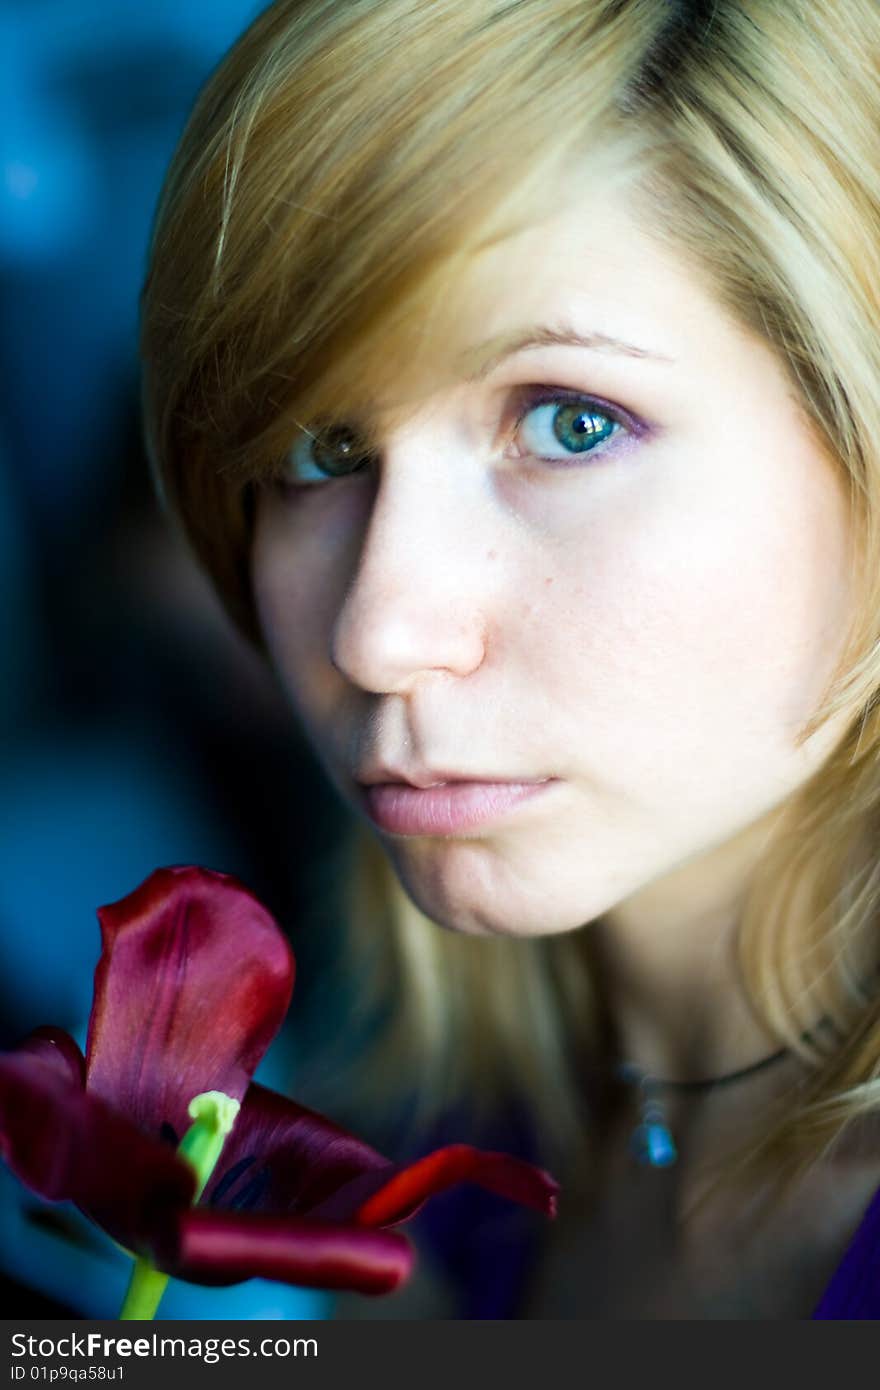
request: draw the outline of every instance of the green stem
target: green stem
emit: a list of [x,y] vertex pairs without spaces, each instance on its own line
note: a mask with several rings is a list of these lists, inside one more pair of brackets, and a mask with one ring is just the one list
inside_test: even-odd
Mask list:
[[[198,1201],[214,1171],[223,1149],[225,1141],[232,1129],[241,1104],[222,1092],[212,1091],[194,1097],[187,1110],[193,1122],[178,1146],[178,1153],[194,1171],[196,1182],[193,1203]],[[128,1289],[119,1316],[119,1320],[150,1320],[154,1318],[171,1276],[159,1272],[146,1258],[138,1257],[135,1263]]]
[[152,1320],[155,1315],[168,1283],[170,1276],[157,1270],[145,1259],[139,1257],[135,1262],[131,1278],[119,1316],[119,1320]]

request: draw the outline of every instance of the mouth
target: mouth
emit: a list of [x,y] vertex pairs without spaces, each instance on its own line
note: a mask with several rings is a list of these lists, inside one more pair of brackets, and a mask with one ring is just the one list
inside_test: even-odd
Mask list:
[[553,778],[524,781],[452,777],[423,785],[407,780],[374,781],[360,786],[361,801],[370,819],[382,830],[395,835],[451,835],[495,822],[514,814],[520,807],[547,792],[558,780]]

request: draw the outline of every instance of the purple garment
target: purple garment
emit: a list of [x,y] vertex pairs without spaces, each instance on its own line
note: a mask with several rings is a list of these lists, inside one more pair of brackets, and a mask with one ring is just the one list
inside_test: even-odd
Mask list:
[[[434,1198],[416,1219],[425,1245],[442,1266],[455,1288],[461,1291],[459,1317],[466,1319],[518,1319],[529,1272],[537,1255],[546,1219],[468,1184]],[[880,1192],[878,1188],[830,1282],[809,1320],[880,1320]],[[508,1128],[494,1132],[487,1147],[499,1148],[540,1163],[529,1127],[515,1122]],[[438,1142],[449,1142],[445,1133]]]
[[866,1212],[851,1243],[812,1316],[813,1320],[869,1320],[880,1319],[880,1190],[878,1190]]

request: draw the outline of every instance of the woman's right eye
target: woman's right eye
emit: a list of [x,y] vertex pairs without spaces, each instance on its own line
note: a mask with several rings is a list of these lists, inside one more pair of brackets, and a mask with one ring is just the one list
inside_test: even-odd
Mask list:
[[308,486],[351,475],[359,471],[373,460],[374,454],[354,429],[345,425],[332,425],[312,431],[306,428],[302,429],[284,459],[281,482],[293,487]]

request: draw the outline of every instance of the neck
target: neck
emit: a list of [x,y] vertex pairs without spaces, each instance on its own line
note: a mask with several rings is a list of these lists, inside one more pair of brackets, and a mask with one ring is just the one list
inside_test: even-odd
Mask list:
[[[770,826],[766,818],[721,847],[685,865],[620,904],[591,927],[598,981],[614,1032],[617,1057],[651,1077],[673,1083],[727,1076],[777,1053],[781,1042],[764,1027],[751,1005],[738,968],[738,934],[745,896],[767,843]],[[662,1111],[680,1157],[675,1169],[685,1195],[713,1164],[759,1135],[776,1100],[803,1076],[798,1056],[793,1053],[736,1084],[689,1091],[671,1090],[662,1098]],[[638,1088],[629,1087],[630,1129],[638,1121],[640,1109]]]
[[780,1044],[759,1021],[742,986],[737,959],[737,937],[744,897],[758,861],[767,844],[769,825],[763,819],[734,839],[646,887],[594,924],[594,944],[604,997],[615,1028],[620,1057],[654,1076],[677,1080],[722,1076],[746,1067],[777,1050]]

